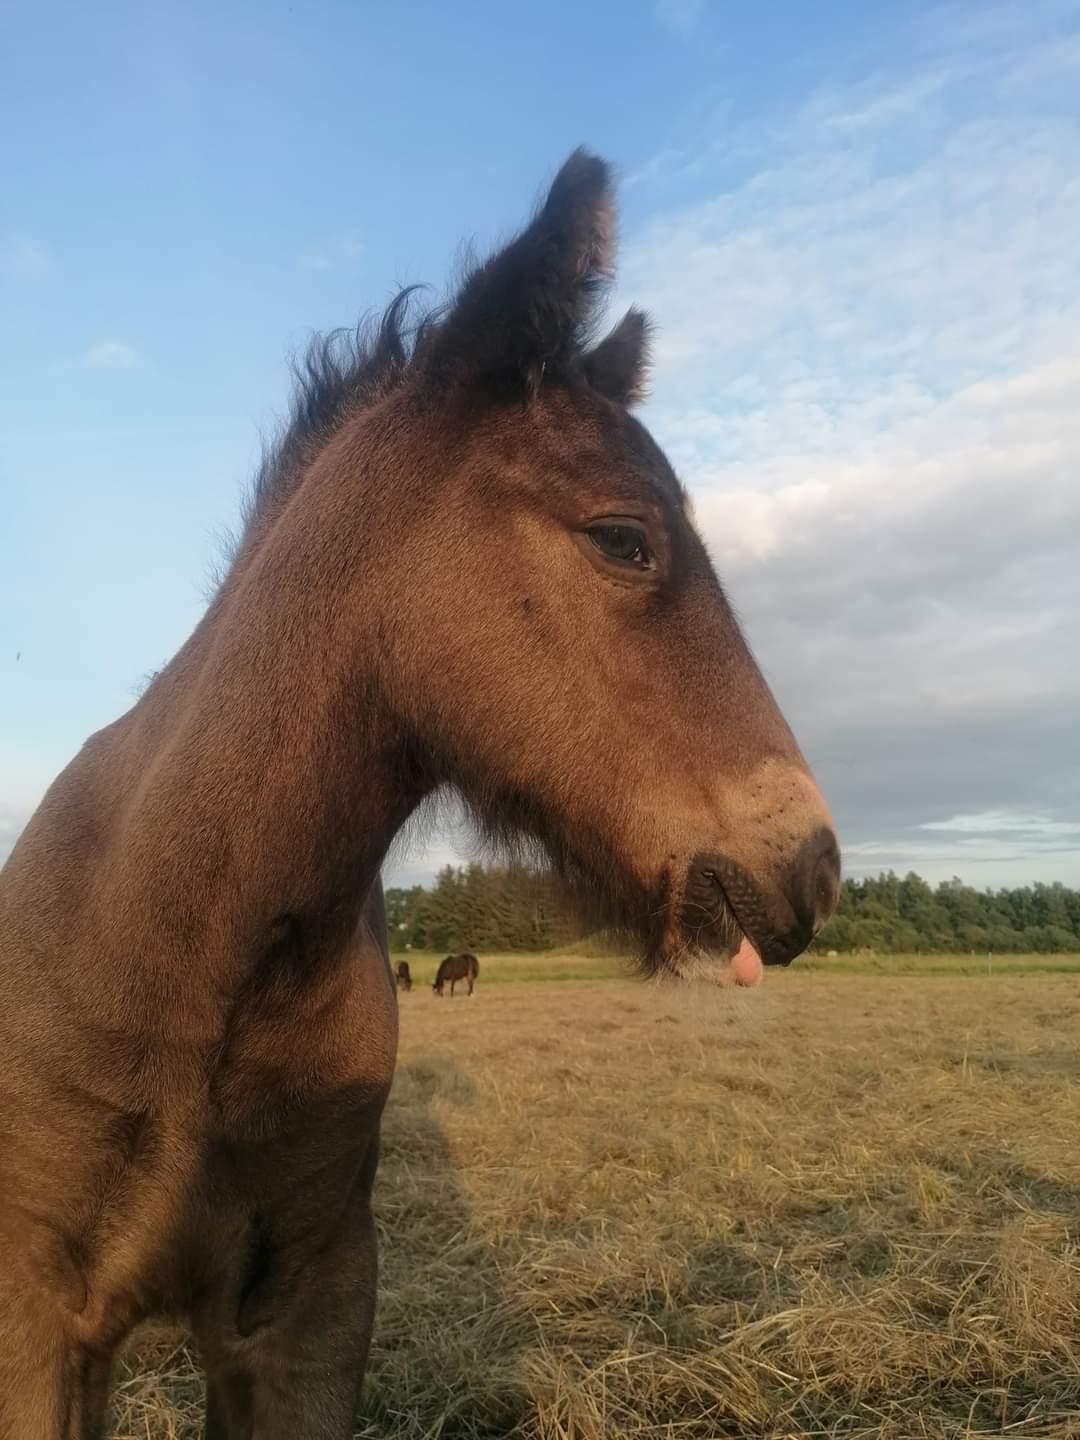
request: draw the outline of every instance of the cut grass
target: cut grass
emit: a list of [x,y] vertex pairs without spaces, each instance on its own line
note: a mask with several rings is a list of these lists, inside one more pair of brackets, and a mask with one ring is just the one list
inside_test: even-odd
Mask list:
[[[402,1045],[377,1189],[383,1263],[376,1339],[356,1434],[368,1440],[471,1440],[506,1435],[531,1440],[714,1440],[718,1437],[972,1440],[976,1435],[1078,1440],[1080,1423],[1080,990],[1069,976],[933,977],[785,972],[770,974],[761,992],[700,995],[640,983],[484,985],[470,1003],[438,1002],[421,990],[401,997]],[[199,1390],[186,1353],[160,1333],[140,1341],[124,1367],[113,1433],[125,1440],[199,1435]]]
[[[482,953],[479,957],[480,970],[477,986],[523,982],[534,983],[548,981],[626,979],[629,975],[631,961],[616,955],[594,955],[570,950],[553,952],[516,952],[497,954]],[[443,953],[411,951],[404,955],[395,954],[392,958],[394,964],[401,959],[407,959],[415,989],[430,989]],[[454,998],[466,994],[467,985],[459,981]]]
[[[1052,974],[1071,974],[1080,977],[1080,954],[1057,953],[990,956],[964,954],[830,955],[807,953],[796,962],[796,974],[911,975],[960,975],[985,976]],[[595,955],[574,947],[564,951],[528,953],[481,954],[479,985],[545,981],[627,979],[633,966],[630,958],[615,954]],[[392,956],[394,961],[407,959],[416,988],[430,987],[443,953],[413,951]]]

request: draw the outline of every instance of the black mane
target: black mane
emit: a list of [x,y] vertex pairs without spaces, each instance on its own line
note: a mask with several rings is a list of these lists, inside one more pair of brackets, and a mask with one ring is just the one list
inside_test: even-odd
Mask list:
[[374,403],[395,389],[408,373],[419,341],[434,317],[426,315],[410,324],[410,301],[418,286],[401,288],[379,318],[367,317],[354,328],[342,328],[314,336],[302,358],[291,363],[294,386],[290,417],[275,441],[265,451],[243,507],[240,545],[265,520],[279,513],[302,477],[306,465],[349,415]]

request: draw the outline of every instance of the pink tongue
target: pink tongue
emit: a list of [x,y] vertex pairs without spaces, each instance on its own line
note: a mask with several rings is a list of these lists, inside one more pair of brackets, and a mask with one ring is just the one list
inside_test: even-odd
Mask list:
[[763,966],[760,956],[749,940],[744,937],[738,950],[732,958],[730,964],[731,975],[737,985],[751,987],[760,984],[763,978]]

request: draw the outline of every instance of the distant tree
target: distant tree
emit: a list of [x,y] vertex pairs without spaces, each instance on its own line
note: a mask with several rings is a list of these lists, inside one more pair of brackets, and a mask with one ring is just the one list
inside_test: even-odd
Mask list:
[[[818,951],[937,952],[969,953],[1080,952],[1080,891],[1056,883],[980,892],[956,878],[933,887],[910,871],[902,879],[891,873],[843,881],[836,913],[813,942]],[[444,867],[432,886],[386,890],[386,909],[392,947],[449,951],[467,948],[483,952],[545,950],[583,938],[579,921],[551,874],[524,864],[483,865],[475,862],[464,868]]]

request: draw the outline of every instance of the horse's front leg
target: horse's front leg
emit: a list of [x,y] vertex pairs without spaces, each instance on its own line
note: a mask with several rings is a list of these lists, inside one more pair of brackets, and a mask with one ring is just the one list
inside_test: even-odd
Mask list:
[[77,1343],[64,1333],[58,1304],[55,1324],[48,1317],[49,1304],[40,1305],[11,1287],[5,1292],[0,1282],[0,1440],[103,1440],[111,1370],[111,1354],[96,1352]]
[[[235,1285],[212,1299],[194,1326],[206,1369],[208,1390],[205,1440],[352,1440],[356,1407],[368,1355],[374,1318],[377,1271],[377,1244],[370,1200],[379,1144],[375,1138],[360,1178],[329,1238],[324,1231],[277,1250],[271,1233],[256,1287],[236,1305]],[[296,1196],[296,1204],[303,1205],[310,1196]]]

